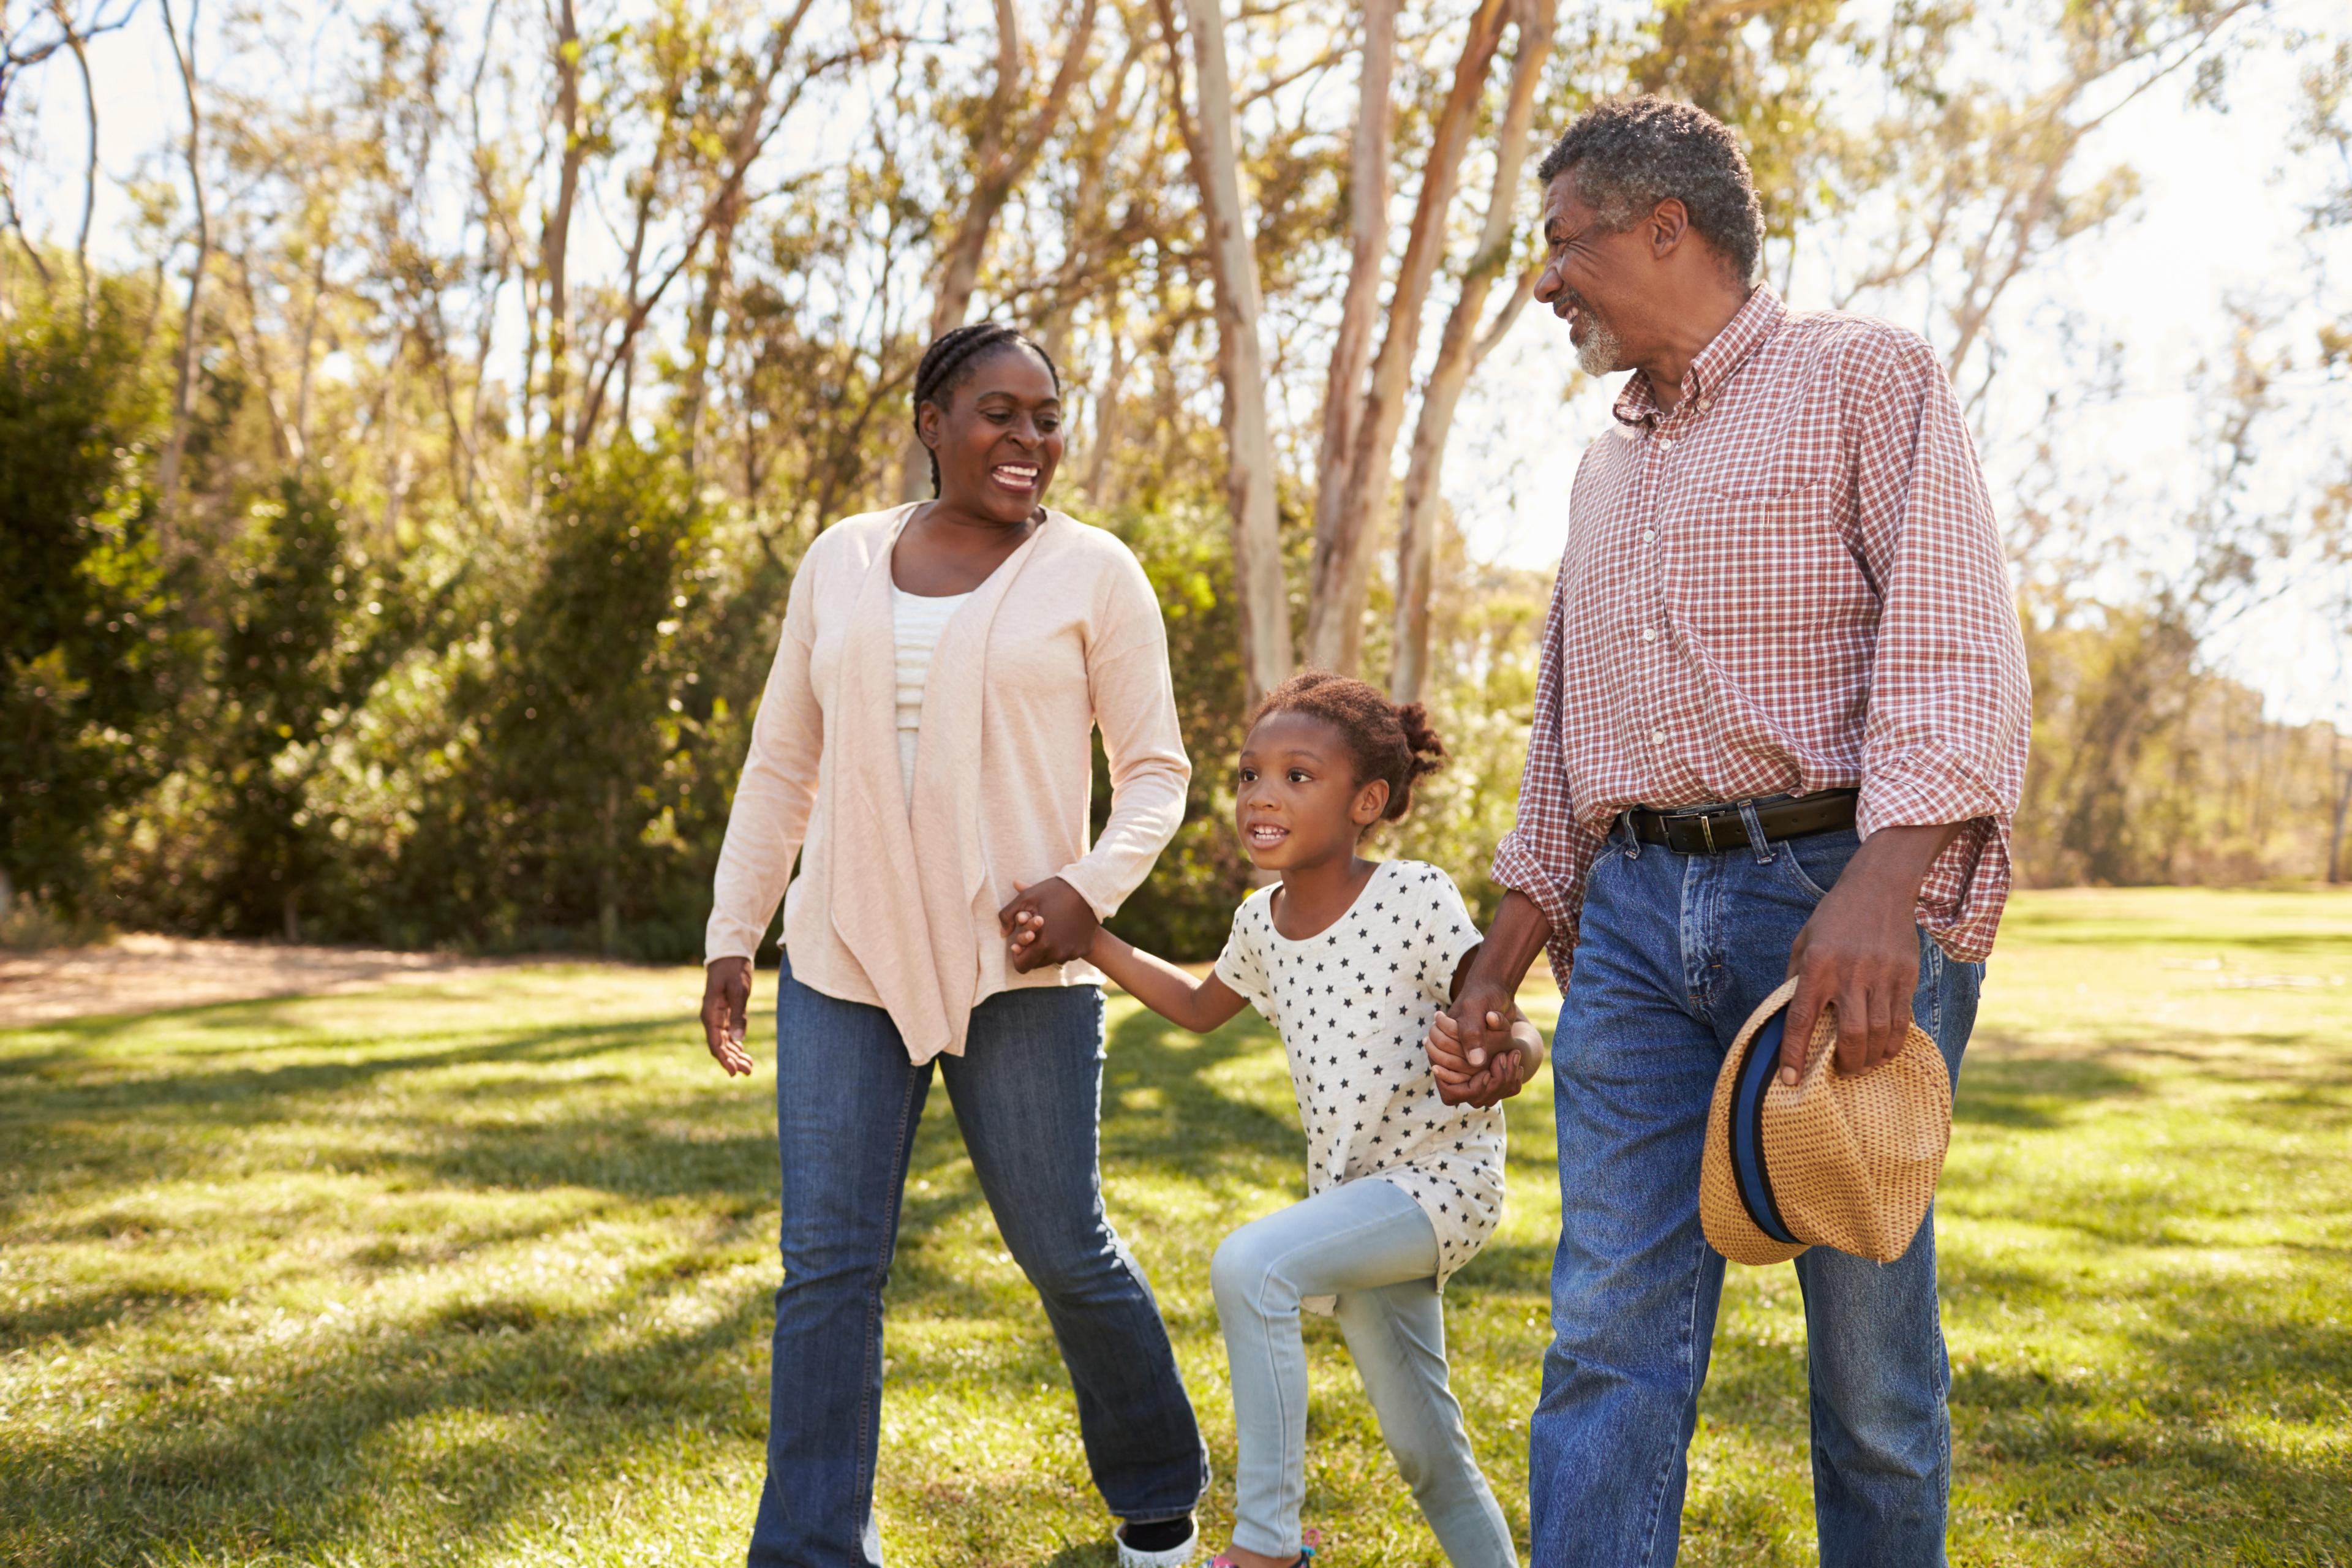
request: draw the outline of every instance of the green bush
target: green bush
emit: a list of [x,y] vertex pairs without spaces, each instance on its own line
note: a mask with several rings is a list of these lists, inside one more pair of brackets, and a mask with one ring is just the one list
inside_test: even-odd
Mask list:
[[70,912],[82,907],[89,889],[88,854],[93,827],[108,810],[137,799],[169,767],[168,721],[185,689],[193,645],[180,621],[146,481],[145,453],[159,430],[161,394],[124,289],[101,290],[87,328],[77,311],[46,311],[35,299],[0,337],[0,872],[15,889]]

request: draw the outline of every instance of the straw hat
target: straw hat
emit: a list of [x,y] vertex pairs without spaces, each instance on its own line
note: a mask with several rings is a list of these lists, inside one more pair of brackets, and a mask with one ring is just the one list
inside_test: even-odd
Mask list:
[[1700,1215],[1709,1244],[1732,1261],[1759,1266],[1786,1261],[1816,1244],[1884,1263],[1901,1258],[1916,1234],[1932,1199],[1949,1140],[1951,1097],[1948,1070],[1933,1039],[1912,1022],[1904,1050],[1866,1075],[1834,1071],[1834,1006],[1825,1006],[1816,1021],[1806,1069],[1794,1088],[1780,1085],[1776,1072],[1786,1009],[1797,989],[1793,978],[1773,994],[1746,1022],[1723,1064],[1711,1103],[1701,1175]]

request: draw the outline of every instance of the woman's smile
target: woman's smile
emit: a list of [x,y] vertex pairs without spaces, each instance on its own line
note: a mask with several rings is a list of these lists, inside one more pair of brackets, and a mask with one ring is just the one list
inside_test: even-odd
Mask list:
[[1035,463],[1003,462],[994,466],[991,471],[992,479],[998,486],[1009,491],[1025,496],[1035,490],[1040,470]]

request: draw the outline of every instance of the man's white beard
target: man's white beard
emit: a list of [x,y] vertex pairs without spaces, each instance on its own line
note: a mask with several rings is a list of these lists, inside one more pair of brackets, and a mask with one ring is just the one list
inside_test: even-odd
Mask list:
[[1622,341],[1597,317],[1587,309],[1582,310],[1587,329],[1586,337],[1576,346],[1580,366],[1586,374],[1597,378],[1611,374],[1623,367]]

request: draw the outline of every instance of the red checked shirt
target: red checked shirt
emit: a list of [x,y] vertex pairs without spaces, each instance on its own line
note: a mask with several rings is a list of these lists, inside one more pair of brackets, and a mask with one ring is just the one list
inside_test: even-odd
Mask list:
[[1676,408],[1664,412],[1637,372],[1614,405],[1620,426],[1588,448],[1573,484],[1566,549],[1549,613],[1517,825],[1497,849],[1495,879],[1530,897],[1549,919],[1554,973],[1567,984],[1587,874],[1614,817],[1633,805],[1669,808],[1780,793],[1858,788],[1860,833],[1897,826],[1967,824],[1930,868],[1919,898],[1918,919],[1955,960],[1989,952],[2011,881],[2010,831],[2027,760],[2030,694],[2017,612],[1996,524],[1970,437],[1941,366],[1924,340],[1885,322],[1840,313],[1791,313],[1762,286],[1690,365]]

